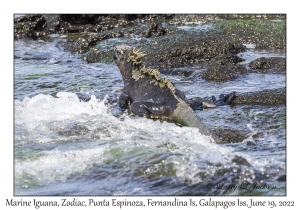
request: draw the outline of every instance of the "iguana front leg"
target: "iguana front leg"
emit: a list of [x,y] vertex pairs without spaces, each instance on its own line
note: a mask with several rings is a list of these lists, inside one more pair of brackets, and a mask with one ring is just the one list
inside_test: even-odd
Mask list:
[[199,97],[195,97],[190,99],[189,98],[188,103],[193,110],[202,110],[204,108],[213,108],[217,107],[215,103],[211,100],[209,100]]
[[118,103],[121,110],[123,111],[127,109],[128,108],[130,108],[130,102],[131,104],[130,99],[130,98],[128,94],[124,93],[122,93],[119,97]]
[[232,92],[232,93],[226,95],[222,94],[220,95],[218,101],[213,95],[211,99],[211,100],[205,98],[195,97],[188,100],[188,103],[193,110],[200,110],[204,108],[214,108],[218,106],[230,105],[237,96],[236,92]]
[[237,96],[236,92],[235,91],[231,93],[226,95],[222,94],[220,95],[218,100],[216,100],[216,99],[213,95],[212,99],[215,105],[216,104],[218,106],[230,105]]

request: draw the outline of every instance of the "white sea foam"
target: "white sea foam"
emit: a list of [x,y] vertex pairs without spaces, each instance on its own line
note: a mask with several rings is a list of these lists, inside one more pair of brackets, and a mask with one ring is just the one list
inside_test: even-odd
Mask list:
[[93,149],[66,151],[55,150],[53,151],[44,151],[42,156],[36,160],[29,159],[24,161],[17,161],[15,167],[15,177],[17,182],[23,182],[24,177],[27,177],[27,179],[33,179],[39,185],[45,185],[59,181],[66,181],[68,177],[73,174],[75,175],[82,174],[86,170],[93,164],[98,162],[100,158],[102,153],[105,151],[105,147],[98,147]]
[[32,98],[25,97],[23,101],[15,100],[15,118],[17,122],[22,121],[30,121],[57,120],[61,120],[68,119],[81,114],[98,115],[96,114],[107,115],[107,108],[104,104],[105,100],[101,101],[92,96],[90,102],[80,102],[80,101],[76,94],[64,92],[57,93],[57,99],[49,95],[40,94]]

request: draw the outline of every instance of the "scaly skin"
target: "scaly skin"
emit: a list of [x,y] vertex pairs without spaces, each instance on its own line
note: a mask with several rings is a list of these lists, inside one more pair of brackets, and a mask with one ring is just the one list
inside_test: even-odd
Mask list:
[[190,106],[184,94],[180,91],[169,81],[165,78],[158,78],[159,72],[153,69],[146,69],[140,58],[146,55],[129,46],[121,45],[116,47],[113,54],[114,59],[120,70],[124,81],[124,87],[121,95],[119,99],[119,105],[121,109],[129,109],[136,115],[153,118],[166,119],[180,124],[186,126],[198,128],[201,134],[212,136],[216,142],[220,142],[220,140],[210,132],[198,118],[196,114]]

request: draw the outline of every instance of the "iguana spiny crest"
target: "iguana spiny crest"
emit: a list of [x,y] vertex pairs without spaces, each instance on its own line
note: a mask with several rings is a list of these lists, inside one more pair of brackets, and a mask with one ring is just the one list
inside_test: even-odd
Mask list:
[[159,78],[159,76],[160,72],[156,69],[154,69],[146,68],[144,63],[142,62],[141,58],[147,55],[145,53],[141,51],[141,48],[137,50],[134,47],[132,51],[127,60],[127,62],[132,62],[134,66],[134,68],[132,71],[132,79],[133,77],[136,81],[140,79],[141,78],[143,78],[148,75],[149,76],[150,76],[152,80],[151,80],[150,84],[159,85],[162,89],[162,87],[167,86],[174,94],[175,89],[174,85],[165,78]]

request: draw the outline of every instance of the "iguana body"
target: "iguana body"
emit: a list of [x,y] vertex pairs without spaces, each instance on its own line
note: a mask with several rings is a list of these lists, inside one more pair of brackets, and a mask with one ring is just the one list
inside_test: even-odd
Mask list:
[[[137,115],[153,118],[167,119],[185,126],[197,127],[202,134],[207,135],[211,135],[207,128],[204,125],[198,118],[196,114],[191,107],[196,109],[204,105],[211,106],[217,106],[212,101],[203,103],[203,99],[199,98],[195,98],[188,100],[182,92],[175,88],[173,84],[165,78],[159,78],[159,71],[152,69],[146,69],[140,58],[146,55],[129,46],[121,45],[116,47],[113,56],[121,72],[124,82],[124,87],[119,99],[119,105],[121,109],[129,108],[131,112]],[[216,141],[217,137],[213,136]]]

